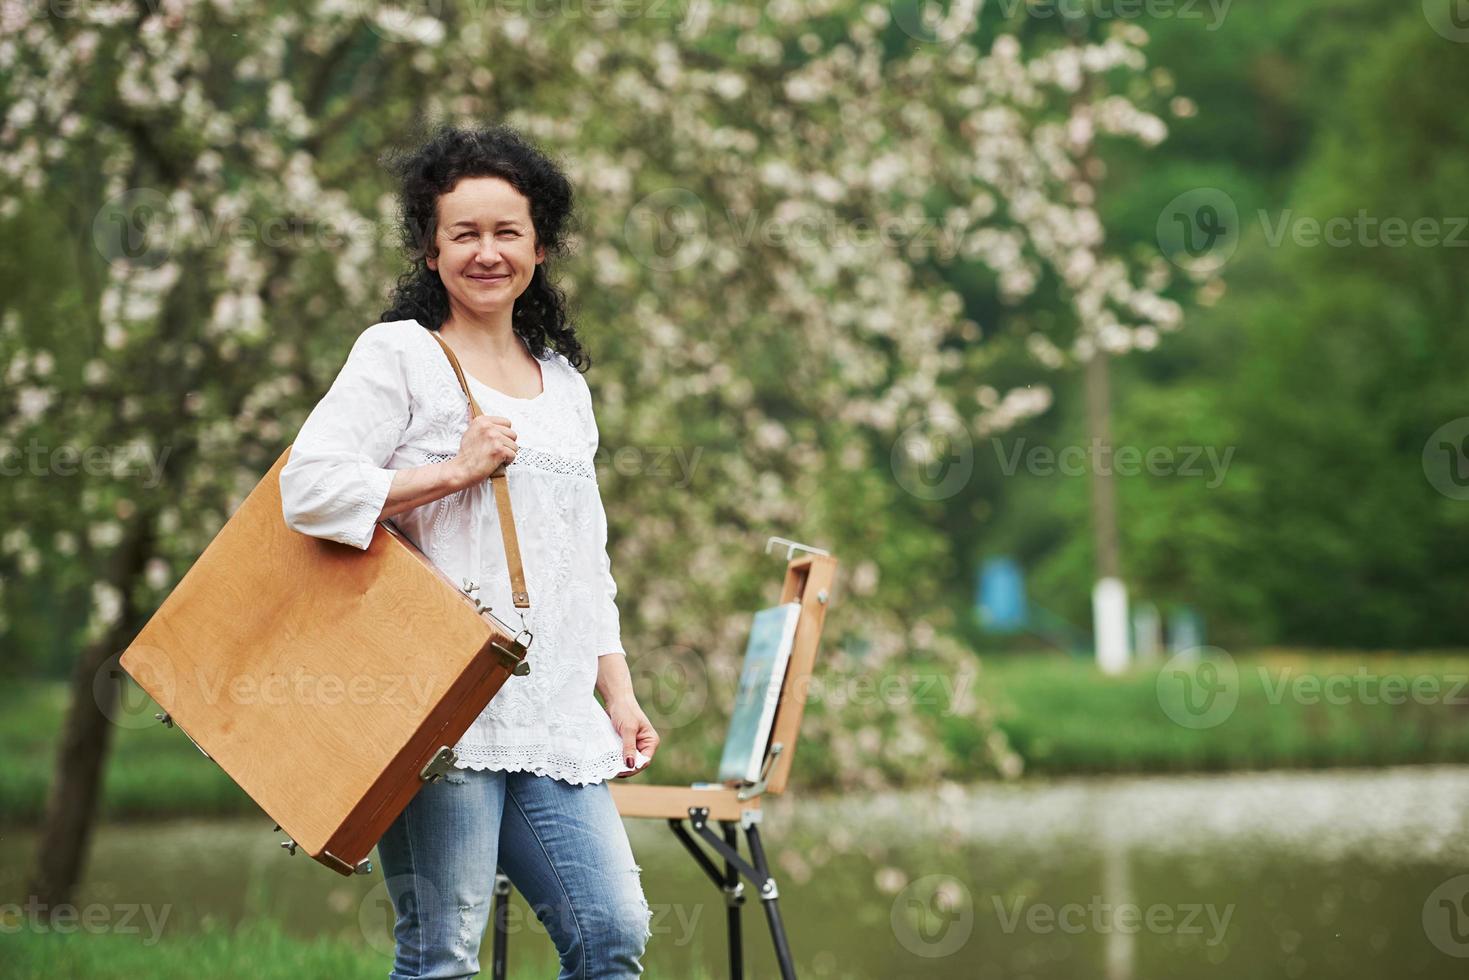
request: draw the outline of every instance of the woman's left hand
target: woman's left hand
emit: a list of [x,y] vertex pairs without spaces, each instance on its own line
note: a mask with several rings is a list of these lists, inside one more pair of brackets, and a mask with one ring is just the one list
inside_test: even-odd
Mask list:
[[643,772],[650,764],[660,738],[633,696],[610,700],[604,707],[623,742],[623,754],[625,765],[636,766],[636,756],[639,752],[647,758],[647,762],[632,771],[619,774],[615,778],[623,778]]

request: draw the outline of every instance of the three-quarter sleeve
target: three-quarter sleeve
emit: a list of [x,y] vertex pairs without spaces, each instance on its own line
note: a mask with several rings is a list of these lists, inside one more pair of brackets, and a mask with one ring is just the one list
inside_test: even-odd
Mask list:
[[[625,652],[620,636],[620,616],[615,600],[617,585],[611,571],[611,559],[607,548],[608,538],[608,524],[599,486],[594,486],[592,492],[594,553],[598,559],[595,620],[595,649],[598,656]],[[578,374],[583,392],[585,417],[587,424],[587,438],[593,460],[599,444],[599,433],[591,403],[590,390],[582,376]]]
[[407,428],[411,415],[411,405],[401,351],[378,323],[359,335],[335,381],[303,423],[279,477],[285,523],[293,530],[367,550],[396,472],[386,467]]

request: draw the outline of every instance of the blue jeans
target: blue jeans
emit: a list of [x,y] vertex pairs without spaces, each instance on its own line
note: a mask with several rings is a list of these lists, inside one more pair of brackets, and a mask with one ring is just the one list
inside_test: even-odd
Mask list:
[[528,902],[554,943],[561,961],[559,980],[637,977],[643,970],[640,960],[649,937],[651,916],[625,829],[606,782],[579,786],[526,772],[456,769],[437,782],[423,786],[378,842],[378,857],[396,914],[394,980],[472,977],[479,971],[478,953],[489,918],[497,863]]

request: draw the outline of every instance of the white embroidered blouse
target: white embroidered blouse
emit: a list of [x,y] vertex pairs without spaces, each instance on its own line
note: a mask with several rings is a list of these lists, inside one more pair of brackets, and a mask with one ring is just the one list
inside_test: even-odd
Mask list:
[[[544,390],[534,398],[515,398],[464,375],[483,413],[508,418],[516,433],[517,455],[505,471],[531,605],[524,622],[534,635],[528,651],[529,674],[510,678],[455,747],[458,768],[528,771],[580,785],[604,780],[624,770],[621,739],[594,694],[600,656],[623,652],[607,543],[607,523],[592,462],[599,438],[587,382],[561,354],[553,352],[539,362]],[[359,335],[333,384],[302,425],[280,478],[285,523],[299,531],[366,550],[396,471],[455,457],[470,416],[453,368],[437,340],[415,320],[374,323]],[[389,518],[455,583],[478,581],[478,598],[512,629],[520,628],[520,610],[514,609],[498,514],[488,480]]]

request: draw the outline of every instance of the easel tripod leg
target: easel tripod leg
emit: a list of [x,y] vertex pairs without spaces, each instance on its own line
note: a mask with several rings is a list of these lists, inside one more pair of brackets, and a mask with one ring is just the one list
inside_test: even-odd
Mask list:
[[753,822],[745,828],[748,845],[754,865],[764,876],[764,882],[760,889],[760,897],[765,908],[775,950],[783,980],[795,980],[796,976],[790,949],[777,903],[778,893],[774,879],[770,875],[757,827]]
[[497,866],[493,891],[492,917],[493,923],[492,980],[507,980],[508,911],[510,880]]
[[[727,909],[727,926],[729,948],[730,980],[742,980],[743,973],[742,958],[741,907],[744,901],[743,890],[736,867],[727,858],[724,863],[724,892]],[[736,828],[730,821],[720,821],[725,843],[733,850],[737,851],[738,845]]]

